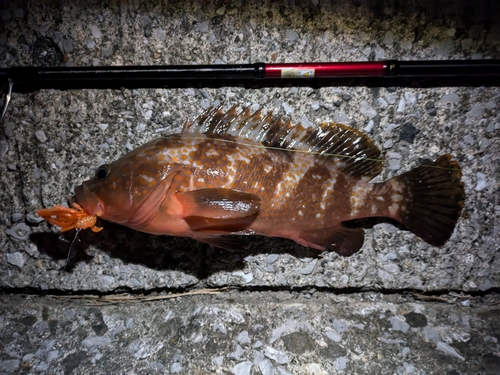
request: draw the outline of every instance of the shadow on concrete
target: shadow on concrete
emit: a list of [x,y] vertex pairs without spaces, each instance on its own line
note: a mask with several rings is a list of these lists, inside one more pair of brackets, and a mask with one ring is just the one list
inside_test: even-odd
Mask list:
[[[69,259],[64,271],[71,272],[78,262],[89,262],[93,257],[87,252],[91,246],[107,253],[112,257],[119,258],[126,263],[143,265],[151,269],[164,270],[176,270],[191,274],[200,279],[205,278],[216,272],[223,271],[230,272],[244,268],[244,258],[262,253],[275,254],[287,253],[299,258],[319,258],[322,252],[300,246],[291,240],[280,238],[272,238],[260,236],[238,236],[245,244],[245,250],[228,250],[214,247],[186,237],[158,236],[136,231],[113,223],[105,222],[103,231],[95,234],[89,230],[80,231],[75,240],[75,231],[60,233],[45,232],[32,234],[30,240],[37,245],[39,251],[48,255],[55,260]],[[391,223],[399,229],[406,229],[394,220],[383,218],[369,218],[346,222],[347,226],[368,229],[379,223]]]
[[245,257],[265,252],[278,254],[289,253],[298,257],[318,257],[321,252],[299,246],[290,240],[257,236],[248,237],[239,236],[245,244],[245,250],[239,251],[234,251],[216,248],[189,238],[152,235],[140,232],[115,224],[105,222],[103,231],[96,233],[89,231],[81,231],[74,242],[75,232],[71,231],[63,233],[44,232],[31,234],[30,240],[37,245],[39,251],[48,255],[55,260],[67,259],[70,246],[71,252],[65,271],[71,272],[78,262],[89,262],[92,258],[88,251],[92,246],[107,253],[112,257],[121,259],[126,263],[143,265],[151,269],[164,270],[176,270],[186,272],[199,278],[203,278],[220,271],[231,271],[243,269]]

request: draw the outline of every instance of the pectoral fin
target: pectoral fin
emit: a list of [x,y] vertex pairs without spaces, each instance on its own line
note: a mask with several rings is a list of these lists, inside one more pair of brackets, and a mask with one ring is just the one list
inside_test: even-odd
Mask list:
[[192,231],[219,235],[244,231],[255,221],[258,216],[260,207],[260,198],[256,195],[244,193],[229,189],[217,188],[219,189],[203,189],[176,194],[181,204],[182,204],[184,212],[184,219]]
[[210,218],[215,219],[229,219],[240,218],[254,215],[260,210],[260,198],[253,194],[249,194],[229,189],[218,188],[214,189],[201,189],[177,194],[177,197],[182,205],[184,210],[185,217],[193,216]]
[[199,241],[210,245],[216,247],[228,250],[238,250],[240,251],[245,249],[245,244],[240,238],[224,235],[197,235],[193,237],[193,238]]
[[197,216],[189,216],[184,219],[193,232],[204,232],[214,234],[232,234],[245,231],[256,219],[259,213],[256,213],[252,215],[243,217],[226,218],[222,219]]

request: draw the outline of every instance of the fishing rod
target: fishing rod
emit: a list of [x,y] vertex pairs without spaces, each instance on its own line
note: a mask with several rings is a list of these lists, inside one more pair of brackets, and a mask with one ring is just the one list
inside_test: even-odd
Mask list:
[[477,86],[500,86],[500,60],[483,60],[400,61],[396,60],[351,62],[285,63],[268,64],[264,63],[245,64],[138,66],[66,67],[15,67],[0,69],[0,86],[5,97],[4,105],[0,119],[4,116],[13,91],[24,93],[44,89],[92,89],[204,87],[242,86],[251,88],[270,87],[305,86],[317,87],[332,86],[403,87]]

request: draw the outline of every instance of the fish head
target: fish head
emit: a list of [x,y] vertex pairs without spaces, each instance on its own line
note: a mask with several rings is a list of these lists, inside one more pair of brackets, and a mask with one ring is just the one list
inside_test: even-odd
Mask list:
[[[109,164],[105,164],[98,167],[93,177],[75,188],[75,199],[89,215],[94,215],[109,221],[133,227],[131,223],[142,224],[156,213],[175,174],[175,164],[167,157],[158,157],[156,141],[154,141],[140,147],[121,158]],[[136,222],[140,216],[140,223]]]

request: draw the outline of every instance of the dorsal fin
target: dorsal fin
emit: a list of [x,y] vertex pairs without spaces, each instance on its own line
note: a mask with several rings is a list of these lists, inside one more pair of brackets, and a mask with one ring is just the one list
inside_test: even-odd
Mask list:
[[184,133],[212,134],[221,135],[227,134],[237,137],[241,137],[261,142],[264,146],[286,150],[293,150],[312,153],[333,163],[345,173],[353,177],[371,179],[380,173],[382,169],[381,153],[378,148],[365,133],[345,125],[333,123],[323,123],[316,127],[305,127],[301,124],[294,125],[290,121],[284,122],[281,117],[276,118],[272,116],[272,112],[263,117],[261,109],[252,114],[249,107],[238,113],[237,106],[233,106],[226,112],[220,108],[210,108],[193,121],[186,121],[183,129]]

